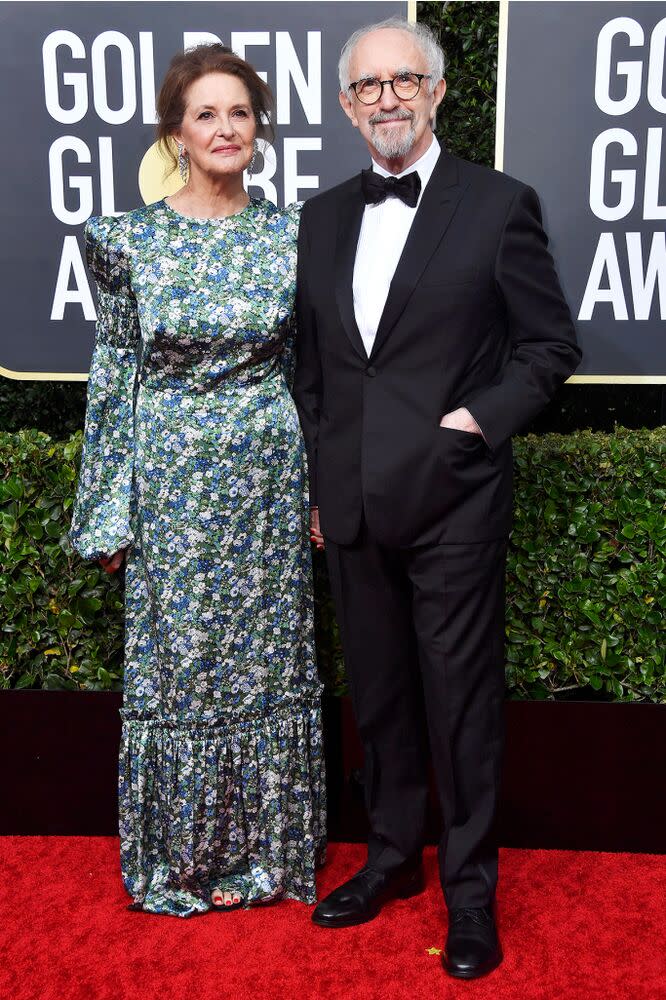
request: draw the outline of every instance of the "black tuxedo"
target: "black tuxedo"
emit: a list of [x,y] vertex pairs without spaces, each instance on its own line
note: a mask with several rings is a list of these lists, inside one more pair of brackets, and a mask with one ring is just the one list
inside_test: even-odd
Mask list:
[[[297,364],[294,391],[308,451],[312,503],[318,505],[354,704],[365,753],[367,802],[372,831],[368,860],[374,867],[389,869],[419,852],[422,843],[428,743],[434,764],[446,827],[439,856],[445,893],[449,906],[487,905],[495,891],[497,853],[491,834],[499,777],[503,680],[504,555],[511,521],[511,435],[538,413],[580,360],[572,322],[548,251],[536,194],[528,187],[499,173],[442,152],[423,194],[391,284],[371,354],[368,358],[355,321],[352,282],[356,249],[364,208],[359,176],[309,200],[303,208],[299,243]],[[439,427],[442,415],[463,405],[473,414],[485,437]]]
[[[318,503],[324,536],[344,545],[358,533],[362,508],[370,530],[385,544],[408,546],[428,543],[479,541],[507,536],[511,517],[511,436],[537,414],[580,360],[572,323],[546,246],[537,199],[532,189],[496,171],[471,164],[443,152],[425,190],[391,286],[370,358],[366,354],[354,317],[352,282],[355,254],[364,207],[359,176],[310,200],[303,207],[299,263],[299,356],[295,390],[308,452],[313,503]],[[441,416],[459,406],[467,407],[482,428],[485,439],[438,427]]]

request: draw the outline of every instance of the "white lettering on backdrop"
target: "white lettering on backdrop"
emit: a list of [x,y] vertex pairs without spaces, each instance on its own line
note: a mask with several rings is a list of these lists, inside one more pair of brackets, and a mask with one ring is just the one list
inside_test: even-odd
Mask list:
[[[627,128],[615,126],[604,131],[594,139],[591,155],[589,205],[595,216],[604,221],[615,222],[625,218],[639,204],[643,221],[666,220],[666,192],[660,192],[661,167],[664,145],[664,128],[648,127],[644,135],[636,135]],[[666,320],[666,232],[654,231],[650,243],[648,234],[604,232],[600,235],[578,315],[578,320],[591,320],[597,303],[610,303],[615,320],[649,320],[657,295],[660,318]],[[643,99],[658,113],[665,113],[664,75],[666,48],[666,17],[656,24],[647,43],[643,27],[634,18],[616,17],[603,26],[598,36],[595,83],[595,102],[603,113],[617,118],[630,114]],[[637,50],[635,59],[617,59],[617,51],[628,44],[628,48]],[[623,282],[620,260],[627,260],[629,277],[628,288]],[[640,151],[645,165],[643,172],[636,169]]]

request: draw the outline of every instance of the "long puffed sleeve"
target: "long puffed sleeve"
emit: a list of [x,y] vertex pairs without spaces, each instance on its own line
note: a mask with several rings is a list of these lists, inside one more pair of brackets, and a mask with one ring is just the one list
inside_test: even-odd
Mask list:
[[86,225],[86,253],[88,266],[98,285],[98,310],[95,347],[90,370],[83,450],[78,488],[70,533],[72,544],[82,557],[92,559],[111,554],[132,544],[134,540],[131,523],[134,451],[133,416],[133,399],[140,334],[136,302],[130,286],[128,260],[118,218],[91,218]]

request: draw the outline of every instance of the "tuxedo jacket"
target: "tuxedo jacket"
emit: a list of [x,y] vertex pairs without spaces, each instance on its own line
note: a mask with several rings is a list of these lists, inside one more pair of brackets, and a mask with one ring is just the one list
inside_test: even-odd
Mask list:
[[[355,540],[363,516],[372,535],[382,544],[399,547],[492,540],[506,535],[511,527],[512,485],[511,436],[538,413],[581,360],[573,325],[547,246],[538,200],[533,189],[497,171],[467,162],[443,151],[424,191],[393,279],[372,350],[368,358],[355,320],[352,284],[356,249],[365,205],[358,176],[304,203],[299,236],[295,397],[305,439],[309,466],[311,503],[319,506],[322,534],[340,545]],[[465,406],[478,422],[484,436],[439,427],[443,414]]]

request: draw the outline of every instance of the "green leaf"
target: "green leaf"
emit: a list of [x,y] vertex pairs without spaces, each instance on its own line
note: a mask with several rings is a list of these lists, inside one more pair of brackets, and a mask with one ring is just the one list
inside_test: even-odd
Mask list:
[[87,598],[80,598],[76,604],[80,613],[90,617],[103,607],[103,603],[98,597],[89,597]]
[[53,673],[48,673],[44,682],[44,688],[47,690],[78,690],[78,686],[75,681],[68,677]]

